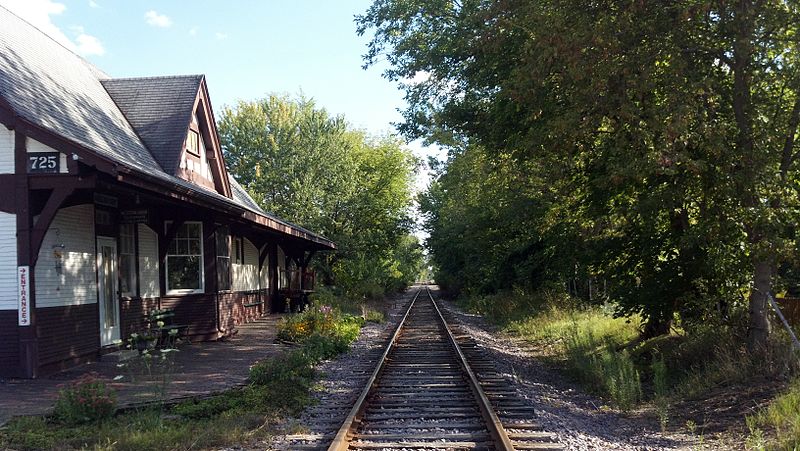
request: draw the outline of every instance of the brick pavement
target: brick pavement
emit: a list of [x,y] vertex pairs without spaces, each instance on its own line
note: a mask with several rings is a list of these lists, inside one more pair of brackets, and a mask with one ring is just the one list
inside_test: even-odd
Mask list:
[[[238,327],[239,333],[221,341],[182,344],[174,358],[175,365],[166,397],[172,399],[209,394],[242,384],[246,381],[250,366],[257,361],[285,350],[286,346],[275,342],[276,324],[281,315],[271,315]],[[31,380],[10,380],[0,381],[0,426],[16,415],[34,415],[47,413],[52,407],[58,392],[58,386],[75,379],[86,373],[95,372],[110,380],[119,375],[127,375],[123,380],[109,383],[117,390],[118,401],[121,406],[151,401],[157,396],[158,383],[138,376],[135,382],[131,382],[127,372],[117,367],[118,362],[115,358],[106,357],[98,361],[89,363],[39,379]]]

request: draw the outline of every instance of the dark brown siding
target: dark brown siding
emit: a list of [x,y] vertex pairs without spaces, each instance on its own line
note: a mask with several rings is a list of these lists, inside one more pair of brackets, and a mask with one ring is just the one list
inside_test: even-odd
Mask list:
[[98,306],[95,302],[91,304],[37,309],[37,331],[39,339],[39,364],[41,368],[62,362],[96,354],[100,348]]
[[140,332],[146,328],[146,317],[151,310],[158,308],[158,298],[153,298],[145,299],[138,298],[134,299],[121,301],[120,306],[121,335],[123,339],[127,338],[133,333]]
[[221,328],[227,332],[233,330],[236,325],[248,322],[262,316],[268,310],[268,303],[261,304],[261,300],[268,295],[256,291],[251,292],[237,292],[220,294],[220,310]]
[[177,325],[183,325],[188,326],[186,334],[190,336],[200,336],[204,338],[213,338],[213,335],[217,333],[216,324],[216,311],[215,296],[212,294],[200,294],[196,295],[191,295],[168,297],[163,297],[161,303],[161,308],[174,310],[175,314],[173,318],[173,323]]
[[0,310],[0,376],[5,377],[16,377],[21,376],[21,372],[19,358],[18,315],[17,310]]

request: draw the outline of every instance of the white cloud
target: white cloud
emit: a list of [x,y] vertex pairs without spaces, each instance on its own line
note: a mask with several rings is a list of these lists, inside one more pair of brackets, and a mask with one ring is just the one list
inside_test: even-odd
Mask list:
[[87,56],[94,55],[101,56],[105,54],[105,50],[102,44],[99,39],[93,36],[85,34],[81,34],[76,37],[78,48],[77,50],[79,54]]
[[105,51],[99,39],[85,33],[83,27],[79,26],[69,27],[77,35],[74,42],[57,26],[52,22],[51,16],[62,14],[66,9],[66,5],[50,0],[0,0],[0,4],[31,24],[70,50],[85,56],[94,55],[103,55]]
[[198,28],[195,26],[190,29],[188,33],[189,33],[190,36],[196,36],[197,34]]
[[92,0],[89,1],[89,6],[92,8],[99,8],[100,6],[96,1]]
[[150,10],[145,13],[144,17],[147,23],[152,26],[163,28],[169,28],[172,24],[172,20],[168,16],[158,13],[154,10]]
[[225,33],[220,32],[216,32],[215,35],[216,39],[219,40],[224,40],[228,38],[228,35]]

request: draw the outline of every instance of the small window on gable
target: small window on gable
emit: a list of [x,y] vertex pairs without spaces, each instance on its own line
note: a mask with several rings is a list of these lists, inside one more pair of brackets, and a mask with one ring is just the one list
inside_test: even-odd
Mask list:
[[187,138],[187,150],[191,153],[195,155],[199,156],[200,152],[200,137],[198,132],[190,129]]

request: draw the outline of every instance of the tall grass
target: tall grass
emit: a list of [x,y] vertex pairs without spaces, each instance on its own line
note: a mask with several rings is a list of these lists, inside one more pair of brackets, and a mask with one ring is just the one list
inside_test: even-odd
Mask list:
[[638,403],[642,396],[640,375],[627,349],[617,350],[619,344],[615,342],[616,334],[609,334],[598,337],[594,335],[596,329],[591,321],[573,322],[563,343],[568,369],[588,387],[593,387],[602,394],[608,395],[615,405],[622,410],[629,410]]
[[[747,442],[749,449],[766,449],[795,450],[800,449],[800,379],[796,379],[791,385],[788,391],[778,397],[767,407],[747,417],[746,422],[750,432]],[[774,431],[774,440],[768,443],[765,439],[764,429]]]

